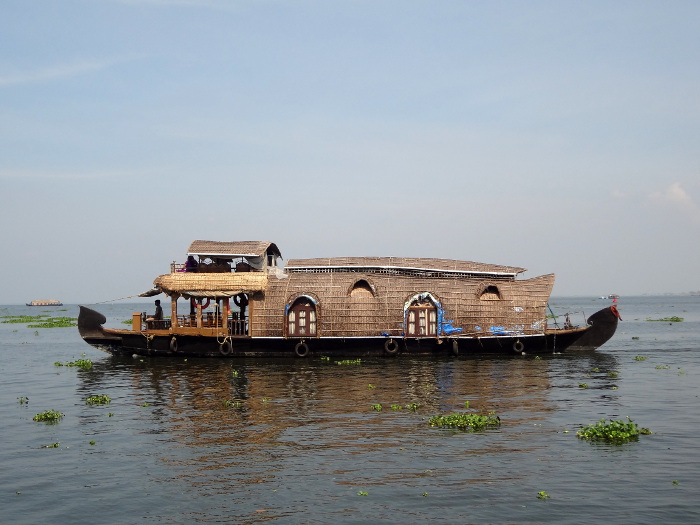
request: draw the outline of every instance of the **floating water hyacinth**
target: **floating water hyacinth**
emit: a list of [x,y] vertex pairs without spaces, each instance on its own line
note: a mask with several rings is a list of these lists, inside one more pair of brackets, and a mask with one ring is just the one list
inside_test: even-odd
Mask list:
[[338,361],[334,361],[336,365],[360,365],[361,363],[361,359],[359,358],[357,359],[350,359]]
[[60,362],[54,362],[54,366],[61,367],[61,366],[72,367],[76,367],[86,369],[92,368],[93,364],[90,359],[79,359],[73,362],[66,362],[65,364]]
[[650,429],[638,427],[628,416],[627,421],[617,420],[610,420],[607,424],[604,418],[596,423],[580,428],[576,435],[581,439],[592,441],[600,441],[612,444],[623,444],[632,441],[637,441],[639,436],[651,434]]
[[111,402],[111,398],[104,394],[99,394],[95,395],[92,395],[86,398],[86,404],[95,405],[102,405],[107,404]]
[[51,317],[47,315],[38,315],[34,316],[23,315],[19,316],[3,316],[1,323],[26,324],[28,328],[45,328],[68,327],[73,327],[77,326],[77,318],[67,317]]
[[57,422],[64,417],[64,414],[58,411],[54,410],[47,410],[43,412],[35,415],[33,418],[34,421],[54,423]]
[[487,415],[483,415],[471,413],[457,413],[446,415],[437,415],[430,418],[429,423],[432,427],[454,428],[467,431],[480,431],[489,428],[498,428],[500,425],[500,418],[493,413]]

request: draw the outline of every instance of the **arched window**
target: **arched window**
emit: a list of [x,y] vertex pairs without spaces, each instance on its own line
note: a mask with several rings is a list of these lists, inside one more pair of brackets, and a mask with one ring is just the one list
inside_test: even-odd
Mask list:
[[406,333],[407,337],[429,337],[437,335],[437,307],[428,295],[414,300],[413,300],[407,310],[406,317]]
[[288,337],[311,337],[316,336],[317,330],[317,323],[316,308],[314,302],[307,297],[301,297],[295,301],[289,310],[287,318],[288,328]]
[[373,288],[369,282],[363,279],[356,281],[350,290],[349,295],[354,298],[368,298],[375,297],[375,292]]
[[489,285],[484,287],[480,294],[479,298],[482,300],[500,300],[501,298],[500,292],[495,285]]

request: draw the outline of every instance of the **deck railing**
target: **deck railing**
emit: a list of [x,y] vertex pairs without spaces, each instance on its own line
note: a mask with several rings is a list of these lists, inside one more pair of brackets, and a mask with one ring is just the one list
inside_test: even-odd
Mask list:
[[[234,336],[248,336],[248,323],[246,319],[242,320],[232,315],[227,319],[228,334]],[[217,315],[207,312],[202,317],[201,328],[221,328],[223,325],[223,320],[221,315]],[[181,315],[177,317],[177,327],[186,328],[197,328],[197,319],[196,315]]]

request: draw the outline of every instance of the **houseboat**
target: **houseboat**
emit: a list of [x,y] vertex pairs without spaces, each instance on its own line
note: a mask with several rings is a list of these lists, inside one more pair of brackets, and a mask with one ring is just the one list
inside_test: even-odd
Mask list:
[[98,312],[81,305],[78,323],[80,334],[87,343],[113,354],[163,356],[278,356],[303,357],[314,355],[351,356],[417,354],[453,354],[483,352],[535,353],[564,351],[586,335],[586,348],[599,347],[613,335],[620,315],[612,305],[591,316],[596,322],[577,326],[548,327],[546,309],[555,278],[554,273],[527,279],[518,279],[524,268],[445,259],[382,257],[359,257],[291,259],[283,266],[281,252],[274,243],[254,241],[226,242],[196,240],[189,246],[186,264],[171,263],[170,272],[155,278],[153,288],[141,296],[162,296],[171,316],[164,316],[158,299],[156,313],[134,312],[130,329],[105,328],[106,318]]
[[63,303],[61,301],[54,299],[41,299],[39,300],[34,300],[29,303],[26,303],[26,306],[63,306]]

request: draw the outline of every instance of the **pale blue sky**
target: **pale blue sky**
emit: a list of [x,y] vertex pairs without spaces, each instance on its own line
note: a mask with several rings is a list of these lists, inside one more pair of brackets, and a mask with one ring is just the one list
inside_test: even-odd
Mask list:
[[643,294],[700,290],[700,3],[691,1],[392,1],[4,0],[0,5],[0,188],[1,304],[49,298],[88,303],[144,292],[173,259],[182,261],[192,239],[276,241],[285,258],[377,255],[453,258],[526,267],[525,277],[556,272],[555,295]]

